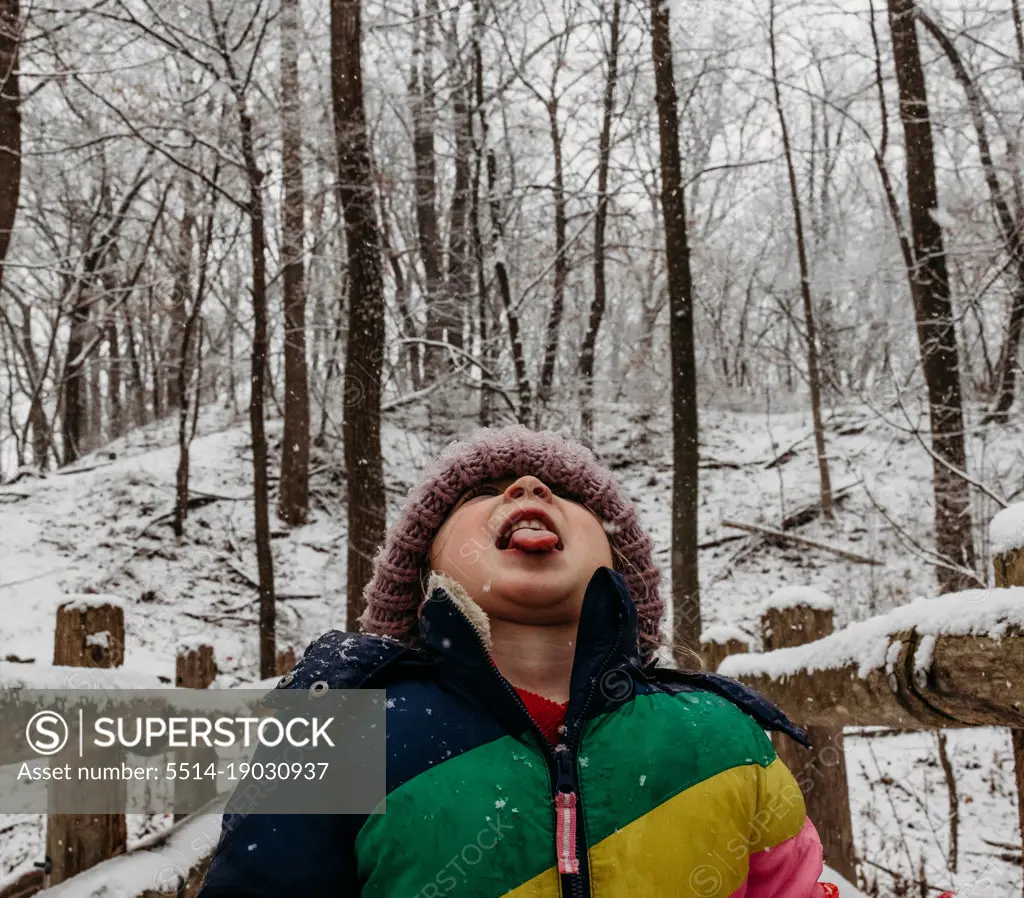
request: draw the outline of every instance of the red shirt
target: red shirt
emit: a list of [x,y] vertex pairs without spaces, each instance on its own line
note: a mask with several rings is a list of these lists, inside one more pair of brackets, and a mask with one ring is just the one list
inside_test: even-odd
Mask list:
[[562,741],[562,736],[559,732],[559,727],[563,724],[568,703],[558,703],[538,694],[516,687],[517,692],[531,716],[548,739],[554,745]]

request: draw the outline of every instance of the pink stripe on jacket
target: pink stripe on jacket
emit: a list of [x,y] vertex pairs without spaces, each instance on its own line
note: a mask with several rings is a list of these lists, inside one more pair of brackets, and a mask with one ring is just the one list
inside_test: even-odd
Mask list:
[[754,853],[749,857],[749,869],[747,879],[730,898],[823,898],[827,893],[819,881],[823,868],[822,847],[819,836],[811,820],[807,818],[803,827],[798,834],[774,847]]

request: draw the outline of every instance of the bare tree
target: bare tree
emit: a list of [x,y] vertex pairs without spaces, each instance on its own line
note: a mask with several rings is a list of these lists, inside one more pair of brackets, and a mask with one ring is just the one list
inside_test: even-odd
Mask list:
[[118,240],[130,209],[142,189],[152,176],[147,170],[152,155],[151,151],[140,166],[132,183],[114,210],[108,184],[102,184],[91,229],[86,236],[86,245],[81,264],[81,270],[72,282],[69,338],[62,377],[62,462],[66,465],[78,459],[82,450],[83,425],[86,417],[87,401],[82,388],[87,359],[101,341],[89,330],[94,300],[92,293],[101,282],[101,272]]
[[[217,158],[211,178],[212,186],[209,207],[199,247],[197,284],[189,308],[185,310],[185,297],[181,298],[182,308],[186,315],[182,332],[177,375],[176,393],[179,398],[178,409],[178,433],[179,461],[176,473],[176,497],[172,527],[176,537],[184,535],[184,523],[188,513],[189,499],[190,447],[195,433],[201,399],[202,327],[202,307],[207,294],[207,268],[213,236],[221,161]],[[189,429],[190,390],[189,385],[194,368],[196,372],[192,423]]]
[[349,310],[344,381],[343,438],[348,487],[347,629],[355,631],[364,605],[361,592],[372,576],[372,559],[385,534],[386,511],[380,436],[381,388],[384,330],[384,305],[380,239],[376,217],[362,83],[361,0],[331,0],[331,82],[340,197],[344,213],[349,276]]
[[931,16],[917,8],[917,17],[939,45],[949,60],[956,79],[963,89],[976,135],[979,155],[999,230],[1014,269],[1015,280],[1003,343],[991,386],[993,395],[990,418],[1005,423],[1015,395],[1016,372],[1024,320],[1024,224],[1013,215],[995,165],[984,116],[985,98],[969,72],[953,42]]
[[605,235],[608,215],[608,181],[611,150],[611,133],[615,112],[621,16],[621,0],[613,0],[610,23],[602,108],[602,124],[599,138],[596,207],[594,223],[593,297],[579,361],[581,420],[582,435],[585,442],[592,445],[593,433],[594,364],[596,345],[607,303]]
[[282,165],[283,188],[282,209],[282,248],[284,323],[284,417],[281,464],[277,514],[292,527],[305,523],[308,518],[310,425],[308,378],[306,354],[306,289],[304,279],[305,200],[303,178],[301,96],[298,67],[298,50],[301,33],[300,14],[298,0],[282,0],[280,14]]
[[471,239],[472,167],[473,142],[472,117],[469,101],[470,84],[459,48],[457,27],[457,8],[452,12],[451,25],[446,40],[446,48],[449,70],[457,80],[452,98],[455,138],[454,178],[449,213],[448,244],[442,308],[448,343],[459,349],[464,348],[463,329],[472,293]]
[[928,391],[932,443],[936,549],[947,561],[936,567],[940,588],[947,593],[970,585],[975,564],[968,482],[964,478],[966,461],[958,350],[942,230],[936,218],[938,206],[934,151],[926,87],[917,39],[914,0],[887,0],[907,159],[907,188],[914,260],[912,285],[921,360]]
[[17,210],[21,183],[21,101],[19,81],[20,11],[19,0],[0,0],[0,289],[3,285],[4,268]]
[[805,241],[800,198],[789,133],[782,101],[778,75],[775,24],[775,1],[769,2],[769,42],[773,91],[776,111],[778,115],[789,183],[800,277],[800,289],[803,306],[808,376],[816,451],[819,474],[820,498],[823,518],[833,519],[833,501],[822,413],[821,382],[816,321],[811,293],[810,272]]
[[[208,9],[216,44],[235,105],[248,197],[244,207],[250,226],[251,297],[253,317],[249,412],[252,442],[254,485],[254,523],[258,577],[259,609],[259,661],[261,678],[272,678],[276,672],[276,614],[273,559],[270,541],[268,464],[265,425],[265,397],[268,348],[268,318],[265,211],[262,191],[264,174],[257,159],[252,115],[248,107],[247,94],[250,74],[240,78],[226,32],[224,20],[218,20],[211,0]],[[262,22],[255,18],[252,24],[257,31],[256,54],[270,23],[270,17],[264,17]]]
[[672,540],[671,560],[674,640],[693,650],[699,647],[701,620],[698,568],[698,423],[696,366],[693,321],[693,290],[679,143],[679,123],[667,0],[650,0],[652,53],[654,62],[661,165],[661,203],[664,222],[668,281],[671,359],[673,459]]
[[413,0],[413,18],[415,33],[409,83],[413,126],[413,148],[416,193],[415,206],[420,255],[424,269],[427,316],[425,336],[427,341],[424,353],[425,375],[428,382],[434,382],[447,362],[440,344],[444,341],[446,327],[444,302],[441,295],[442,277],[441,243],[437,210],[437,160],[435,148],[436,110],[436,91],[434,65],[436,21],[439,15],[436,2],[428,0],[426,14],[422,15],[417,0]]
[[[182,383],[187,381],[191,360],[180,354],[190,342],[185,337],[186,322],[189,316],[188,307],[192,289],[196,215],[194,188],[191,176],[186,172],[182,172],[182,213],[177,240],[170,306],[170,330],[168,337],[170,359],[163,374],[166,380],[166,411],[184,409],[187,415],[187,404],[179,390]],[[185,372],[184,382],[180,375]]]
[[480,123],[480,148],[486,166],[488,203],[491,226],[491,245],[494,261],[494,270],[507,323],[512,352],[519,403],[517,418],[522,424],[532,420],[532,392],[529,380],[518,313],[512,299],[510,279],[507,262],[504,227],[504,212],[499,192],[497,155],[488,140],[489,130],[485,101],[482,54],[480,37],[483,21],[480,0],[474,0],[474,29],[473,44],[476,104]]

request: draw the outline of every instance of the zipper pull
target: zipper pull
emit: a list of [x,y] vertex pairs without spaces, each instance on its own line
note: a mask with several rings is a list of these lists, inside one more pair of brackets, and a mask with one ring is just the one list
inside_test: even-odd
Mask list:
[[577,807],[577,796],[573,759],[569,752],[564,751],[557,754],[557,789],[555,797],[556,815],[556,845],[558,860],[558,873],[563,874],[579,874],[580,870],[576,847]]
[[557,771],[557,778],[556,789],[559,793],[564,792],[574,792],[576,787],[573,760],[569,751],[563,750],[556,753]]

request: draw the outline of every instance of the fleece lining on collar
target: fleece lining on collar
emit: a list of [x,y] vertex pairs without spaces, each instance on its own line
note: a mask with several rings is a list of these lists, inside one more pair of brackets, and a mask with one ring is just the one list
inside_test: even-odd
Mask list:
[[431,596],[438,587],[442,588],[453,602],[462,612],[477,632],[489,653],[492,646],[491,628],[488,615],[469,595],[465,588],[450,576],[442,572],[432,570],[428,579],[426,596]]

